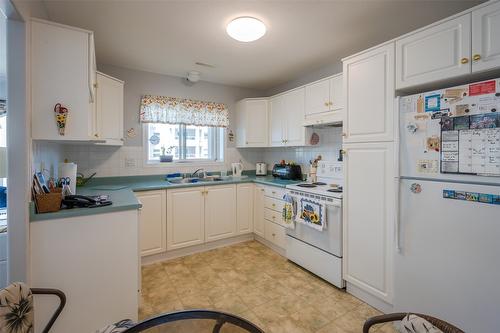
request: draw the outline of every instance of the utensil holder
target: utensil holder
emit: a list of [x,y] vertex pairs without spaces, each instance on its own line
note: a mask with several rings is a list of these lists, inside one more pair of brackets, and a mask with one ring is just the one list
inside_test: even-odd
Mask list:
[[59,211],[61,207],[62,197],[61,188],[56,188],[53,192],[42,194],[36,194],[35,197],[37,213],[42,213],[55,212]]

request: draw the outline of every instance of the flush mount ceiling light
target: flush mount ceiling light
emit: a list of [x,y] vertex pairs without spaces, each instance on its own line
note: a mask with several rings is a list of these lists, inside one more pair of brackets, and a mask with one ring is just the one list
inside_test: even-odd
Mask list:
[[226,31],[230,37],[236,40],[243,42],[251,42],[260,39],[266,32],[266,27],[263,22],[255,18],[251,17],[240,17],[231,21],[227,26]]

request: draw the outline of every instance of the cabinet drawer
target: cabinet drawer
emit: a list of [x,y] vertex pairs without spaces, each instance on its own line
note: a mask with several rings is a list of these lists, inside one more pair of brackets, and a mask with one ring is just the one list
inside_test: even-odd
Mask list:
[[0,261],[7,260],[7,234],[6,232],[0,234]]
[[281,200],[282,199],[285,192],[285,189],[272,186],[266,186],[265,188],[264,186],[265,196],[266,196]]
[[264,216],[265,220],[271,221],[275,223],[282,224],[282,214],[281,212],[277,212],[268,208],[265,208],[264,211]]
[[267,208],[275,211],[281,214],[282,210],[283,212],[284,201],[269,197],[266,196],[264,201],[265,203],[265,208]]
[[277,246],[281,248],[285,248],[285,228],[275,223],[269,221],[265,221],[265,239]]

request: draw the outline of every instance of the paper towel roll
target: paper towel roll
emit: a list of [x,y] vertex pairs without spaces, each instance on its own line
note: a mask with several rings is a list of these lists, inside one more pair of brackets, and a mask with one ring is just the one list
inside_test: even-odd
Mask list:
[[77,168],[77,164],[73,163],[60,163],[59,166],[59,173],[58,171],[59,178],[64,178],[69,177],[70,181],[70,188],[72,193],[76,195],[76,182]]

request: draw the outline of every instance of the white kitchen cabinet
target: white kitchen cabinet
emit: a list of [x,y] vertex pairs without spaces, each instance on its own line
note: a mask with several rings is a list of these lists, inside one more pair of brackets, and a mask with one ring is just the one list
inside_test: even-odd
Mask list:
[[400,89],[446,79],[470,73],[471,69],[470,57],[471,51],[471,18],[469,13],[464,15],[407,36],[396,41],[396,88]]
[[213,241],[234,236],[236,235],[237,230],[236,207],[236,185],[232,184],[228,185],[210,186],[205,187],[205,241]]
[[[60,289],[64,292],[68,300],[64,309],[50,331],[54,333],[81,332],[95,332],[108,325],[126,318],[137,321],[138,317],[139,295],[140,284],[139,279],[140,266],[139,257],[139,230],[137,209],[109,213],[31,222],[29,226],[30,254],[30,285],[40,287]],[[56,297],[34,297],[35,333],[40,332],[52,314],[58,301]]]
[[247,183],[245,184],[238,184],[236,188],[236,196],[237,204],[236,202],[237,219],[237,234],[244,234],[253,232],[253,223],[254,211],[253,213],[254,205],[254,185],[251,183]]
[[396,189],[395,178],[393,143],[389,142],[381,142],[377,143],[357,143],[344,145],[345,154],[344,161],[345,179],[343,212],[344,220],[344,272],[346,281],[368,293],[390,304],[392,300],[393,282],[393,253],[395,198]]
[[275,147],[280,147],[285,145],[286,127],[285,116],[286,118],[286,112],[283,95],[278,95],[278,96],[271,98],[269,102],[269,116],[270,120],[269,131],[269,140],[270,146]]
[[123,123],[124,101],[124,82],[120,80],[99,72],[97,72],[96,101],[96,123],[94,135],[96,139],[105,140],[105,145],[123,145]]
[[166,226],[167,228],[166,205],[166,190],[160,190],[156,191],[148,191],[134,193],[142,205],[139,216],[140,242],[141,255],[144,256],[156,254],[165,252],[167,249],[167,243],[166,239],[167,235]]
[[[94,85],[96,81],[96,70],[93,33],[89,31],[42,20],[31,19],[31,40],[30,44],[31,60],[31,90],[32,138],[39,140],[89,141],[94,140],[95,114],[95,96]],[[69,110],[64,135],[60,135],[55,118],[54,108],[57,103],[60,103]]]
[[478,9],[472,12],[472,71],[476,72],[488,70],[500,67],[500,2],[496,2]]
[[305,140],[306,130],[303,125],[304,119],[304,108],[305,88],[300,88],[271,98],[270,103],[270,131],[269,135],[270,139],[270,145],[274,147],[291,146],[305,146]]
[[306,102],[305,107],[305,117],[309,116],[330,111],[330,79],[324,79],[319,81],[306,85],[305,90],[305,98]]
[[8,256],[7,255],[7,232],[3,232],[5,233],[0,233],[0,289],[6,287],[8,282],[7,261]]
[[306,129],[303,125],[305,116],[304,112],[305,106],[305,88],[300,88],[295,90],[288,92],[283,95],[284,103],[284,118],[281,120],[284,122],[285,142],[285,146],[305,146]]
[[265,239],[281,249],[285,249],[286,243],[285,239],[286,235],[285,229],[284,227],[280,225],[267,220],[265,220]]
[[305,118],[303,124],[307,126],[314,125],[319,125],[327,123],[337,123],[342,122],[343,97],[343,81],[342,74],[338,74],[328,78],[305,86]]
[[268,147],[268,137],[269,133],[268,126],[268,102],[267,98],[251,98],[242,100],[237,103],[236,122],[236,144],[238,148],[245,147]]
[[344,143],[386,141],[393,141],[394,95],[394,43],[389,43],[346,59],[343,63],[345,113],[343,126],[344,130]]
[[262,185],[256,184],[254,188],[254,212],[253,217],[254,233],[259,236],[264,237],[264,213],[265,187]]
[[196,187],[194,188],[183,188],[167,190],[167,250],[171,250],[204,243],[205,241],[205,187]]

